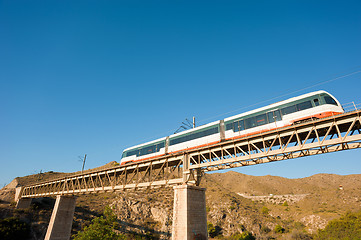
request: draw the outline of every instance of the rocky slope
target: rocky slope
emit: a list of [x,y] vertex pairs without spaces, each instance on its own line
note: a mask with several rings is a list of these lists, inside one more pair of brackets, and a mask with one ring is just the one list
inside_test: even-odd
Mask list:
[[[252,233],[257,239],[307,239],[319,228],[323,228],[329,220],[337,218],[348,211],[356,211],[361,209],[361,174],[344,176],[328,174],[320,174],[300,179],[292,179],[270,176],[254,177],[230,171],[225,173],[206,174],[202,181],[201,186],[206,188],[207,220],[215,227],[212,235],[218,239],[228,238],[235,234],[247,231]],[[73,234],[90,223],[92,218],[101,214],[105,206],[110,206],[119,218],[120,231],[130,233],[139,233],[151,239],[169,239],[171,231],[173,212],[173,188],[161,188],[149,190],[82,195],[78,197],[73,226]],[[41,177],[34,175],[16,179],[4,189],[0,190],[0,218],[15,216],[31,223],[32,229],[32,239],[42,239],[45,233],[47,224],[50,218],[52,207],[54,200],[45,198],[37,200],[30,210],[14,210],[12,201],[14,194],[13,187],[28,182],[40,181],[65,175],[64,173],[45,173]],[[282,228],[282,232],[275,232],[277,224]]]
[[[261,221],[267,225],[277,222],[272,219],[279,220],[278,224],[283,226],[290,233],[295,229],[301,226],[305,226],[305,230],[310,233],[314,232],[319,228],[323,228],[329,220],[339,217],[349,211],[357,211],[361,209],[361,175],[352,175],[344,176],[329,174],[319,174],[307,178],[297,179],[289,179],[271,176],[255,177],[233,172],[218,174],[211,174],[207,176],[207,180],[212,181],[233,193],[236,193],[243,198],[248,199],[257,204],[262,206],[262,209],[269,209],[263,212],[269,217],[268,222]],[[210,191],[207,190],[208,196]],[[268,228],[272,229],[273,225]]]

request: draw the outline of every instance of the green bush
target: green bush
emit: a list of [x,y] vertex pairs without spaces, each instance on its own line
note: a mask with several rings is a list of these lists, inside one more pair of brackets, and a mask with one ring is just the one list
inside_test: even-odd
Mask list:
[[229,238],[232,240],[255,240],[255,237],[252,235],[253,234],[247,231],[245,231],[241,233],[238,232],[234,234]]
[[276,233],[284,233],[285,229],[280,225],[276,225],[274,231]]
[[4,219],[0,219],[0,239],[3,240],[23,239],[27,239],[30,238],[30,226],[26,223],[16,218],[8,218]]
[[270,210],[265,206],[263,206],[261,211],[264,215],[268,215],[268,214]]
[[208,222],[207,223],[207,227],[208,235],[211,237],[215,237],[219,235],[221,235],[222,229],[218,226],[214,226],[212,223]]
[[92,220],[92,222],[89,226],[85,227],[83,231],[78,232],[77,234],[73,236],[75,240],[124,240],[126,236],[119,234],[118,234],[113,230],[118,227],[117,218],[116,216],[109,207],[106,207],[103,214],[104,216],[97,217]]
[[215,237],[216,235],[216,230],[213,224],[209,222],[207,224],[207,230],[210,237]]
[[346,240],[361,239],[361,211],[360,211],[356,213],[347,213],[342,217],[340,219],[336,219],[329,222],[325,228],[326,229],[320,230],[319,230],[317,235],[313,238],[318,240],[329,239],[331,240],[336,239],[334,240],[342,239]]
[[211,209],[210,208],[209,206],[206,206],[206,212],[209,213]]

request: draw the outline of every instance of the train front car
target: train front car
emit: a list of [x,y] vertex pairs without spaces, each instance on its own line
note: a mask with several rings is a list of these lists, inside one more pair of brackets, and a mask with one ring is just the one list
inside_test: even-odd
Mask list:
[[318,119],[328,117],[339,114],[343,113],[344,111],[341,105],[338,100],[326,91],[319,91],[307,94],[306,94],[299,97],[281,108],[281,113],[285,126],[295,124],[314,119]]
[[271,130],[314,119],[326,117],[339,114],[344,112],[342,107],[336,98],[335,98],[330,94],[325,91],[316,91],[286,100],[264,107],[241,114],[225,119],[225,138],[229,139],[242,137]]

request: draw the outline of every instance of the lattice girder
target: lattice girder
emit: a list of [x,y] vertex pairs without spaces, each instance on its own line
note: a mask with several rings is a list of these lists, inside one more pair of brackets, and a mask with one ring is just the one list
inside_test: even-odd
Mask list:
[[352,149],[361,148],[361,127],[360,110],[318,120],[279,129],[230,140],[197,149],[193,149],[159,157],[149,160],[81,174],[74,175],[22,187],[21,197],[37,197],[70,194],[79,194],[103,191],[117,191],[129,189],[169,186],[187,183],[198,185],[204,172],[283,160]]

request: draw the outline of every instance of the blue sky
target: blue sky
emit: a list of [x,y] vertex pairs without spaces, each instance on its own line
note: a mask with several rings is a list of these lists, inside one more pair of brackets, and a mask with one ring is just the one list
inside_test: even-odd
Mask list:
[[[307,92],[323,89],[335,95],[341,103],[361,102],[361,44],[361,1],[63,1],[28,1],[0,0],[0,188],[14,178],[43,171],[60,171],[69,172],[81,170],[81,165],[78,156],[88,155],[86,168],[93,168],[111,161],[119,161],[122,149],[167,135],[175,131],[183,120],[195,116],[200,125]],[[361,167],[361,150],[348,151],[237,169],[242,173],[256,175],[275,175],[295,178],[308,176],[318,173],[359,174]]]

